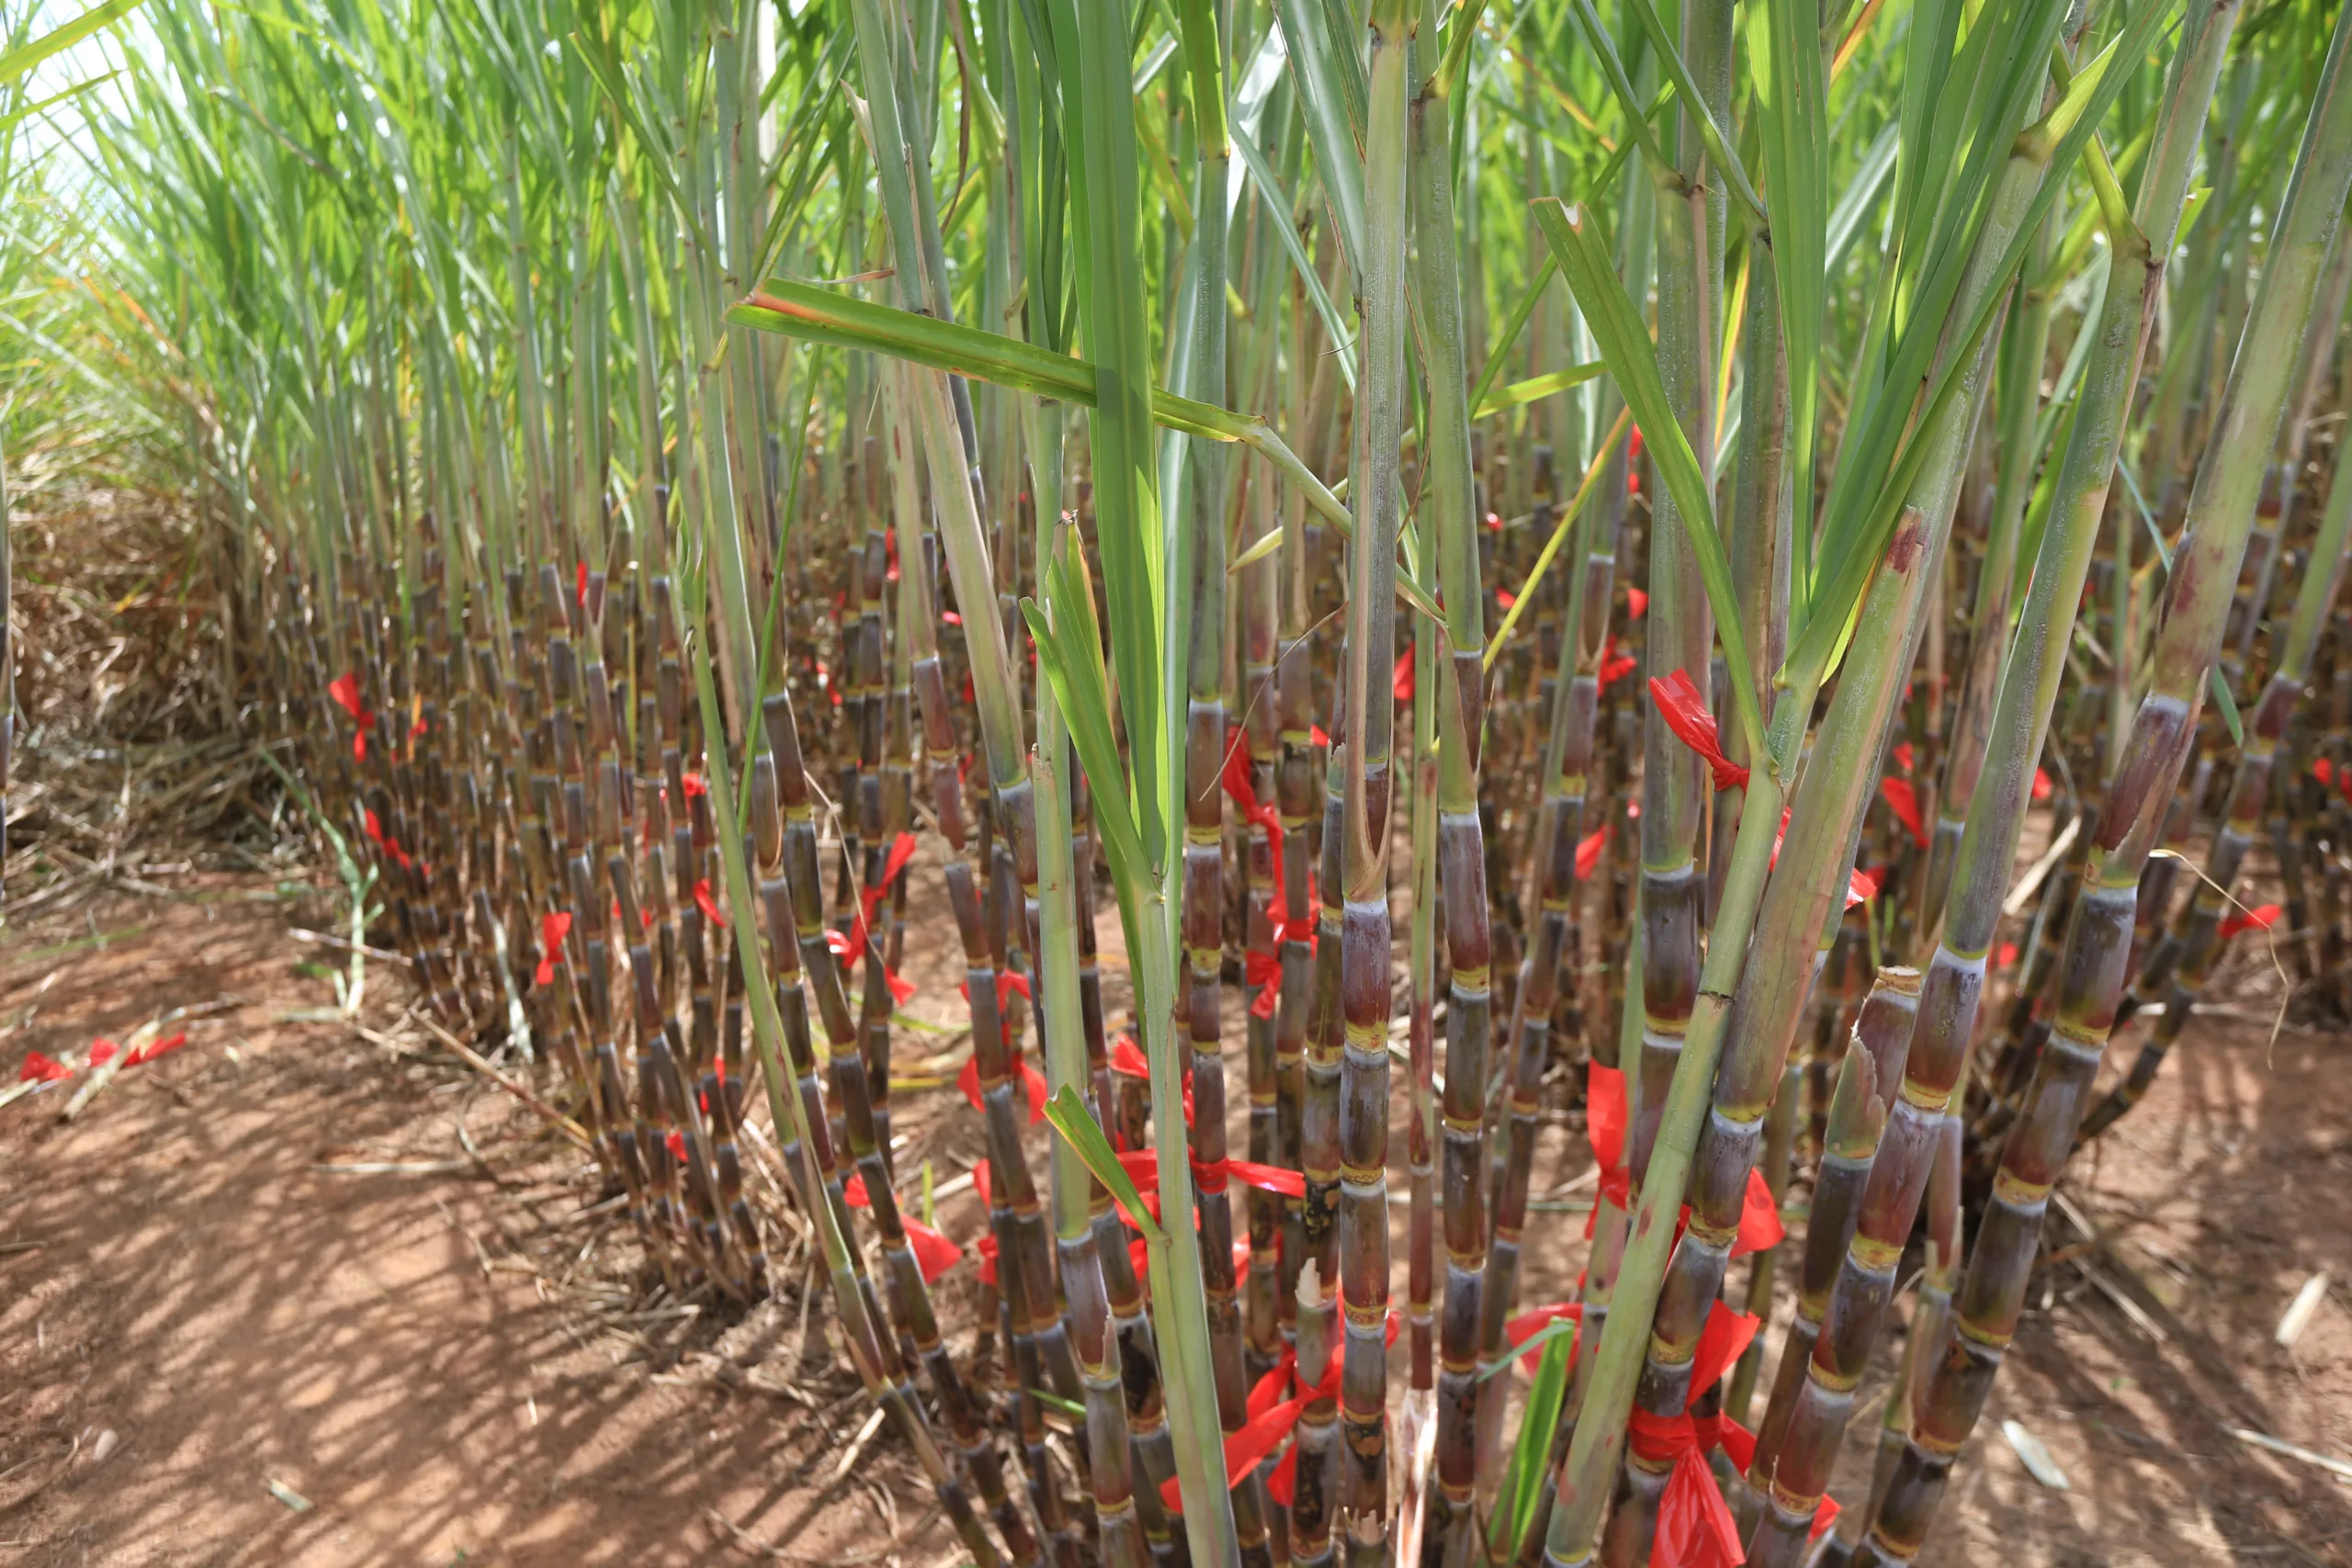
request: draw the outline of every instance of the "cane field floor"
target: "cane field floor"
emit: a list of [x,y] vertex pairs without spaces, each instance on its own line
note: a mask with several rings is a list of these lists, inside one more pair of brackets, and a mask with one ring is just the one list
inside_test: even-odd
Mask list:
[[[415,1011],[400,965],[371,961],[357,1016],[344,1016],[328,972],[349,954],[310,935],[338,930],[339,889],[284,862],[242,872],[126,863],[66,897],[30,897],[0,931],[0,1063],[9,1082],[30,1049],[62,1057],[186,1008],[187,1046],[119,1077],[68,1123],[59,1087],[0,1109],[0,1564],[516,1567],[782,1562],[940,1568],[964,1560],[902,1445],[876,1424],[828,1339],[830,1314],[787,1221],[773,1226],[780,1289],[747,1314],[670,1293],[582,1154],[527,1105],[454,1055]],[[2270,1039],[2281,983],[2258,944],[2242,942],[2148,1100],[2073,1170],[2064,1190],[2094,1234],[2054,1217],[2027,1320],[1948,1498],[1927,1564],[2352,1563],[2352,1482],[2232,1437],[2241,1427],[2352,1462],[2352,1081],[2346,1037],[2290,1024]],[[910,1013],[941,1027],[899,1032],[898,1109],[901,1170],[932,1162],[940,1228],[968,1244],[983,1221],[964,1173],[979,1153],[979,1126],[955,1089],[956,945],[935,909],[909,936]],[[1524,1303],[1566,1296],[1584,1257],[1571,1205],[1532,1219]],[[1556,1111],[1544,1131],[1535,1190],[1566,1187],[1590,1166],[1579,1119]],[[968,1259],[938,1288],[951,1346],[972,1354],[978,1291]],[[1867,1392],[1839,1474],[1846,1497],[1866,1487],[1878,1401]],[[2332,1283],[2291,1348],[2274,1342],[2290,1299],[2318,1270]],[[2047,1447],[2068,1487],[2038,1483],[2002,1431],[2007,1420]],[[1401,1130],[1391,1174],[1401,1261],[1405,1181]],[[1883,1391],[1901,1348],[1893,1333],[1870,1387]],[[1770,1331],[1773,1346],[1792,1309],[1784,1285]],[[554,1075],[506,1065],[552,1095]],[[1114,919],[1104,919],[1118,1007]]]

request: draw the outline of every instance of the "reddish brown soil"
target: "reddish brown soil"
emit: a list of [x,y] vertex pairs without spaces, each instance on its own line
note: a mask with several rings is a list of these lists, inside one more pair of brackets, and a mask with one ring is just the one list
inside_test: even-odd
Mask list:
[[[374,965],[362,1032],[332,1014],[332,987],[295,965],[338,956],[288,936],[333,914],[251,880],[181,877],[170,897],[124,897],[0,932],[0,1068],[129,1033],[166,1008],[227,1004],[191,1021],[187,1049],[121,1077],[70,1126],[54,1089],[0,1111],[0,1544],[14,1561],[45,1564],[660,1564],[755,1560],[960,1562],[900,1444],[880,1433],[834,1481],[868,1411],[827,1345],[822,1301],[803,1319],[798,1284],[732,1325],[675,1315],[583,1157],[401,1019],[404,987]],[[2352,1247],[2339,1216],[2352,1163],[2352,1095],[2340,1037],[2289,1031],[2268,1053],[2262,1025],[2201,1019],[2148,1100],[2068,1185],[2108,1244],[2082,1259],[2138,1304],[2161,1342],[2065,1263],[2050,1270],[1951,1490],[1929,1565],[2352,1562],[2352,1491],[2324,1470],[2260,1453],[2222,1433],[2226,1422],[2352,1461]],[[899,1098],[902,1169],[929,1158],[944,1182],[979,1153],[977,1122],[946,1087]],[[1564,1294],[1583,1259],[1576,1217],[1542,1214],[1531,1231],[1530,1303]],[[956,1014],[954,941],[925,920],[909,945],[921,1017]],[[2337,1283],[2291,1352],[2271,1343],[2280,1314],[2305,1277],[2324,1268]],[[2046,1442],[2072,1483],[2063,1494],[2031,1481],[1998,1428],[2011,1417]],[[2214,996],[2267,1016],[2277,988],[2258,953],[2236,959]],[[1586,1168],[1582,1134],[1557,1123],[1544,1134],[1538,1191]],[[953,1077],[953,1039],[902,1033],[899,1072]],[[974,1292],[967,1265],[941,1286],[952,1344],[969,1347]],[[1839,1493],[1861,1495],[1875,1421],[1850,1438]],[[981,1223],[972,1197],[940,1203],[940,1227],[967,1239]],[[384,1175],[321,1171],[319,1165],[458,1162],[459,1168]],[[1405,1171],[1392,1171],[1401,1247]]]

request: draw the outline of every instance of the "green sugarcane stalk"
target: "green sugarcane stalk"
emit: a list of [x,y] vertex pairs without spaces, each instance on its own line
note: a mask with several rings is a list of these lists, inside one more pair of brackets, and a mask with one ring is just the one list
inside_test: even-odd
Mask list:
[[[1398,1423],[1398,1447],[1404,1467],[1402,1496],[1398,1499],[1396,1554],[1399,1562],[1418,1562],[1442,1549],[1442,1531],[1428,1529],[1437,1418],[1434,1329],[1437,1120],[1434,1026],[1439,863],[1440,761],[1437,716],[1442,682],[1417,680],[1412,701],[1413,726],[1408,874],[1412,895],[1408,943],[1407,1168],[1408,1183],[1407,1332],[1409,1382]],[[1442,628],[1424,616],[1415,622],[1412,652],[1416,671],[1439,668]]]
[[2052,246],[2054,218],[2039,232],[2003,336],[1996,386],[1998,466],[1987,535],[1970,616],[1967,654],[1950,725],[1932,845],[1921,891],[1922,908],[1933,915],[1941,911],[1968,810],[1985,761],[1994,703],[1998,692],[2016,575],[2015,563],[2032,475],[2035,428],[2054,289],[2041,281]]
[[[1691,1220],[1665,1281],[1641,1388],[1642,1407],[1657,1416],[1684,1413],[1690,1361],[1735,1239],[1748,1178],[1815,967],[1818,937],[1843,907],[1844,879],[1871,794],[1888,729],[1923,628],[1922,604],[1939,568],[1979,402],[1989,346],[1980,341],[1951,345],[1965,359],[1959,393],[1918,439],[1931,444],[1856,625],[1838,686],[1815,740],[1787,829],[1781,868],[1766,891],[1752,960],[1744,971],[1735,1013],[1738,1022],[1716,1078],[1707,1133],[1690,1192]],[[2019,137],[1992,197],[1976,257],[1955,299],[1953,320],[1964,322],[2006,279],[1991,276],[2044,175],[2053,150],[2050,137],[2030,132]],[[1628,1465],[1639,1495],[1661,1495],[1671,1464],[1636,1451]]]
[[1973,1427],[2018,1319],[2049,1192],[2068,1155],[2120,995],[2138,881],[2194,740],[2198,713],[2316,290],[2352,175],[2352,93],[2345,90],[2343,71],[2352,23],[2339,17],[2204,463],[2188,505],[2188,531],[2176,553],[2152,678],[2092,842],[2091,878],[2072,916],[2053,1032],[2007,1141],[1953,1323],[1915,1411],[1912,1433],[1860,1552],[1863,1562],[1906,1562],[1918,1551],[1960,1445]]
[[1758,1474],[1773,1485],[1757,1551],[1766,1561],[1792,1561],[1802,1551],[1866,1360],[1893,1293],[1895,1266],[1911,1229],[1962,1071],[1984,968],[2058,677],[2071,615],[2078,602],[2153,310],[2155,250],[2143,236],[2177,230],[2197,129],[2210,100],[2235,15],[2219,6],[2199,8],[2172,67],[2165,111],[2129,229],[2118,221],[2120,265],[2111,275],[2058,482],[2056,525],[2048,528],[1992,716],[1981,785],[1972,790],[1968,830],[1958,844],[1939,945],[1922,987],[1919,1031],[1908,1056],[1902,1093],[1891,1105],[1889,1127],[1863,1189],[1858,1234],[1819,1320],[1827,1326],[1798,1383],[1785,1366],[1758,1450]]
[[2346,310],[2347,283],[2352,283],[2352,249],[2339,242],[2334,248],[2306,346],[2283,457],[2278,467],[2278,525],[2266,526],[2267,515],[2258,510],[2256,535],[2249,544],[2249,558],[2258,563],[2236,649],[2236,667],[2241,670],[2252,667],[2256,633],[2270,621],[2283,528],[2292,521],[2319,399],[2334,381],[2336,343]]

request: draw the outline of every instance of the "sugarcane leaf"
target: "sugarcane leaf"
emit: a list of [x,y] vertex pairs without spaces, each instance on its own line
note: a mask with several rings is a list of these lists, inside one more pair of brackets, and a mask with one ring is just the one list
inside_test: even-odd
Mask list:
[[1565,1325],[1557,1320],[1544,1330],[1546,1338],[1542,1360],[1526,1403],[1501,1496],[1509,1501],[1498,1517],[1508,1521],[1510,1535],[1505,1560],[1514,1556],[1531,1526],[1542,1489],[1549,1483],[1548,1453],[1566,1393],[1576,1325],[1566,1325],[1566,1335],[1554,1333]]
[[1486,649],[1482,670],[1490,671],[1514,627],[1533,599],[1533,595],[1588,501],[1607,459],[1630,425],[1631,408],[1621,408],[1614,423],[1595,451],[1575,495],[1556,521],[1554,529]]
[[0,86],[13,83],[55,54],[70,48],[137,8],[145,0],[106,0],[80,16],[30,41],[0,55]]
[[1476,35],[1485,8],[1485,0],[1464,0],[1453,11],[1447,20],[1443,55],[1438,71],[1432,78],[1431,88],[1438,96],[1450,97],[1466,72],[1470,47]]
[[1866,151],[1853,176],[1829,216],[1826,268],[1831,272],[1839,267],[1888,176],[1894,170],[1899,145],[1899,124],[1889,120]]
[[1580,1325],[1577,1320],[1557,1317],[1514,1347],[1511,1353],[1481,1371],[1477,1375],[1477,1381],[1486,1382],[1508,1372],[1518,1359],[1541,1349],[1548,1353],[1555,1341],[1571,1340],[1577,1335]]
[[1280,529],[1268,532],[1249,547],[1233,558],[1227,568],[1227,575],[1234,575],[1272,555],[1281,545],[1283,538]]
[[1306,132],[1350,272],[1361,276],[1363,239],[1363,176],[1358,129],[1362,121],[1362,63],[1354,62],[1354,124],[1351,125],[1347,86],[1328,41],[1317,0],[1273,0],[1293,82],[1304,99]]
[[1569,389],[1600,375],[1608,368],[1603,361],[1594,361],[1571,366],[1560,370],[1514,382],[1494,392],[1474,407],[1471,419],[1480,419]]
[[1486,365],[1471,394],[1470,403],[1474,411],[1483,407],[1489,390],[1506,361],[1520,346],[1520,336],[1546,288],[1558,274],[1558,262],[1547,253],[1543,264],[1497,336]]
[[1611,89],[1625,112],[1631,134],[1657,169],[1672,170],[1673,163],[1657,139],[1646,111],[1616,51],[1614,40],[1595,12],[1590,0],[1572,0],[1573,13],[1578,21]]
[[1083,1418],[1086,1413],[1085,1407],[1081,1403],[1069,1400],[1034,1386],[1026,1386],[1023,1392],[1042,1405],[1076,1418]]
[[1413,580],[1414,573],[1408,570],[1400,570],[1395,575],[1396,594],[1413,609],[1441,626],[1446,624],[1446,615],[1425,589]]
[[1298,233],[1294,217],[1295,206],[1251,136],[1237,122],[1230,127],[1230,140],[1252,179],[1258,184],[1268,209],[1268,220],[1333,344],[1342,378],[1351,393],[1356,386],[1355,358],[1351,332],[1331,299]]
[[1212,156],[1227,145],[1224,66],[1216,16],[1209,0],[1177,0],[1182,37],[1191,85],[1191,105],[1198,144]]
[[1962,386],[1962,375],[2006,302],[2008,281],[2017,275],[2039,229],[2065,185],[2064,177],[2124,85],[2176,0],[2143,0],[2108,51],[2077,75],[2061,104],[2045,118],[2044,125],[2064,121],[2064,127],[2047,161],[2041,182],[1984,288],[1973,318],[1942,324],[1953,336],[1926,400],[1907,423],[1911,433],[1853,527],[1837,547],[1825,548],[1822,565],[1837,571],[1827,592],[1816,594],[1804,630],[1793,639],[1786,663],[1798,679],[1826,679],[1843,652],[1846,626],[1876,567],[1924,461],[1929,433]]
[[1577,299],[1684,523],[1716,623],[1728,676],[1751,756],[1764,756],[1764,728],[1757,702],[1728,560],[1715,522],[1709,484],[1666,395],[1653,344],[1640,313],[1619,276],[1612,258],[1589,224],[1584,209],[1570,209],[1553,197],[1532,202],[1536,220]]
[[1751,45],[1769,58],[1755,73],[1756,107],[1767,175],[1778,220],[1770,231],[1770,254],[1781,321],[1781,342],[1787,361],[1789,466],[1794,511],[1791,537],[1809,542],[1813,532],[1814,484],[1822,326],[1826,305],[1829,220],[1826,204],[1827,126],[1815,7],[1806,0],[1752,0],[1747,11]]
[[1345,111],[1351,140],[1361,160],[1367,133],[1370,85],[1363,58],[1365,18],[1355,0],[1307,0],[1319,12],[1328,53]]
[[[1095,367],[1014,338],[778,277],[728,310],[728,321],[832,346],[884,353],[956,375],[1090,408],[1097,406]],[[1261,416],[1151,389],[1148,409],[1153,423],[1181,434],[1250,446],[1300,487],[1309,505],[1346,534],[1351,517],[1343,502],[1306,467]]]
[[1118,1158],[1099,1124],[1071,1085],[1065,1084],[1046,1104],[1046,1117],[1085,1164],[1091,1172],[1125,1209],[1128,1216],[1148,1244],[1156,1248],[1166,1247],[1169,1238],[1164,1229],[1152,1218],[1133,1179]]
[[2241,716],[2233,697],[2218,664],[2208,666],[2208,687],[2234,745],[2243,748],[2245,739]]
[[[1675,40],[1659,20],[1650,0],[1626,0],[1682,100],[1682,107],[1698,132],[1712,164],[1723,176],[1730,195],[1758,226],[1771,226],[1764,206],[1729,140],[1724,134],[1680,55]],[[1590,0],[1579,0],[1589,9]],[[1814,55],[1817,73],[1818,52]]]
[[1125,883],[1145,874],[1147,867],[1112,728],[1107,685],[1102,677],[1099,650],[1090,659],[1085,649],[1074,646],[1082,637],[1065,642],[1033,599],[1023,599],[1022,609],[1036,646],[1040,671],[1049,682],[1069,726],[1081,762],[1095,791],[1095,805],[1114,874]]

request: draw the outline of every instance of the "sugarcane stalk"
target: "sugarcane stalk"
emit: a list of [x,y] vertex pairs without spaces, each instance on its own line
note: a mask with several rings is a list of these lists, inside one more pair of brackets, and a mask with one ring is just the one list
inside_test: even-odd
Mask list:
[[2341,585],[2347,539],[2352,537],[2352,483],[2336,483],[2311,550],[2310,566],[2300,583],[2277,663],[2245,732],[2246,741],[2235,771],[2222,827],[2214,838],[2204,869],[2168,940],[2177,952],[2163,977],[2151,971],[2133,984],[2134,992],[2170,981],[2165,1010],[2127,1074],[2086,1115],[2076,1141],[2080,1145],[2100,1135],[2143,1098],[2194,1008],[2199,994],[2228,942],[2222,925],[2234,899],[2231,894],[2262,819],[2280,740],[2302,694],[2323,626]]
[[[1416,682],[1414,1018],[1420,1028],[1434,951],[1422,947],[1424,897],[1442,889],[1450,974],[1444,1111],[1446,1273],[1443,1369],[1435,1381],[1436,1528],[1422,1538],[1450,1551],[1455,1533],[1467,1533],[1473,1474],[1474,1354],[1487,1239],[1479,1181],[1487,1160],[1485,1097],[1491,1022],[1489,903],[1485,872],[1487,852],[1477,800],[1486,653],[1453,193],[1453,83],[1434,62],[1439,6],[1421,0],[1418,22],[1424,68],[1414,82],[1409,109],[1409,219],[1417,238],[1408,282],[1420,328],[1418,343],[1428,391],[1428,450],[1420,516],[1447,614],[1442,644],[1451,654],[1441,667],[1437,627],[1419,627],[1419,669],[1439,678]],[[1432,1117],[1418,1110],[1411,1126],[1418,1196],[1437,1130]],[[1426,1330],[1414,1346],[1415,1387],[1432,1388]],[[1428,1303],[1431,1284],[1417,1250],[1413,1278],[1419,1303]],[[1425,1084],[1423,1039],[1415,1035],[1416,1093]],[[1423,760],[1434,749],[1434,777],[1425,779]],[[1422,725],[1425,691],[1437,702]],[[1413,1237],[1423,1245],[1427,1225],[1417,1223]],[[1465,12],[1453,25],[1473,25]]]
[[1918,1551],[1958,1449],[1973,1426],[2016,1325],[2049,1193],[2069,1152],[2121,992],[2138,880],[2195,739],[2196,720],[2315,293],[2352,175],[2352,98],[2341,78],[2351,27],[2339,17],[2209,447],[2188,505],[2188,530],[2176,552],[2152,677],[2092,842],[2091,879],[2071,919],[2054,1028],[2006,1146],[1952,1324],[1915,1412],[1912,1433],[1859,1554],[1863,1562],[1907,1562]]
[[2033,440],[2052,304],[2052,289],[2040,282],[2052,247],[2053,218],[2038,233],[2003,335],[1996,385],[1998,468],[1986,538],[1968,623],[1968,643],[1957,703],[1950,724],[1934,833],[1921,894],[1929,924],[1943,908],[1952,863],[1986,754],[1994,703],[1998,692],[2016,575],[2016,557],[2032,477]]
[[1362,360],[1356,415],[1345,677],[1347,701],[1340,871],[1344,883],[1338,996],[1344,1030],[1338,1094],[1339,1213],[1337,1222],[1343,1349],[1339,1422],[1345,1451],[1339,1491],[1350,1568],[1384,1562],[1388,1544],[1385,1323],[1390,1297],[1386,1182],[1390,930],[1387,881],[1394,705],[1374,682],[1393,665],[1399,450],[1406,415],[1405,348],[1408,279],[1409,54],[1419,17],[1409,0],[1378,0],[1372,17],[1365,163]]
[[1820,1172],[1810,1215],[1798,1308],[1759,1440],[1751,1483],[1770,1485],[1770,1501],[1749,1551],[1758,1563],[1796,1560],[1804,1551],[1878,1325],[1894,1287],[1894,1264],[1908,1236],[1907,1217],[1890,1245],[1888,1213],[1868,1204],[1870,1179],[1902,1079],[1917,1021],[1921,976],[1912,969],[1881,969],[1860,1012],[1830,1107]]

